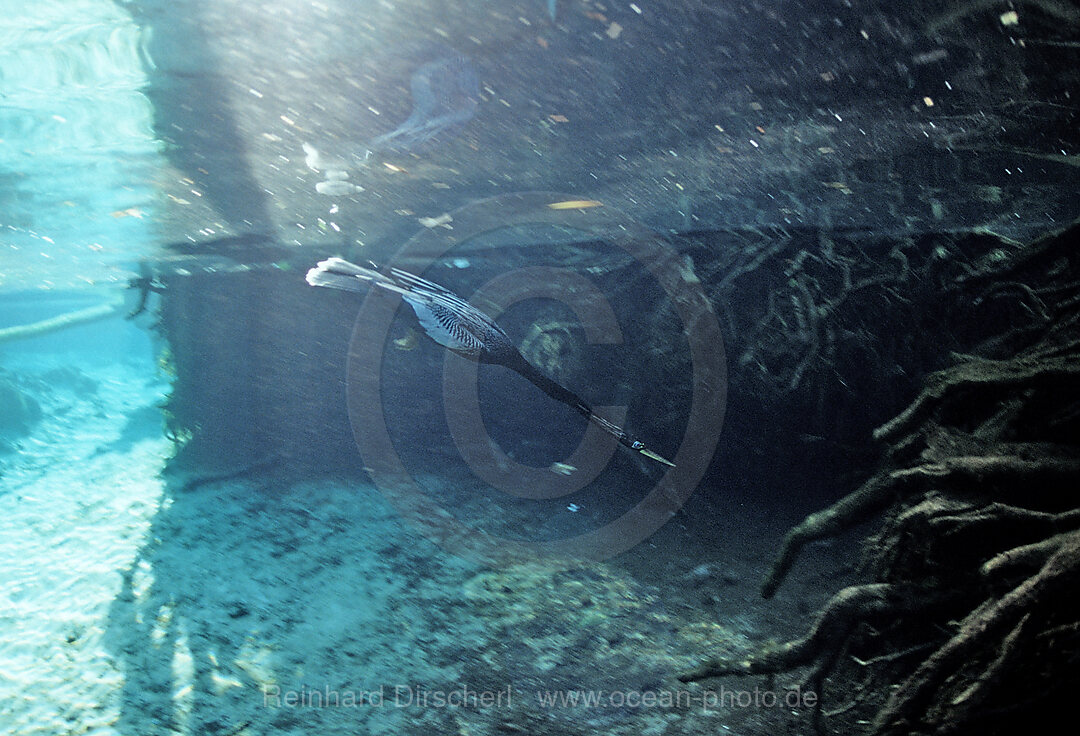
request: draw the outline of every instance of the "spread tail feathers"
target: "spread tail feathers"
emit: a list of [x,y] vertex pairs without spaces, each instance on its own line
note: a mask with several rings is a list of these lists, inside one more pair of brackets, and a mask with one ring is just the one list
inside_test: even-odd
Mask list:
[[381,279],[381,275],[374,271],[361,267],[339,258],[330,258],[320,262],[308,271],[305,279],[309,285],[355,291],[364,291],[371,282]]
[[374,270],[362,267],[339,258],[333,257],[320,262],[307,273],[306,280],[309,285],[352,291],[364,291],[370,284],[403,294],[408,293],[394,284],[388,277]]

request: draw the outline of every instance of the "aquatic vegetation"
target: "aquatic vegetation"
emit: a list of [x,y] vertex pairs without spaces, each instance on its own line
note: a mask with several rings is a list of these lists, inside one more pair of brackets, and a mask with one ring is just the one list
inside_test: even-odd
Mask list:
[[172,443],[177,452],[195,437],[197,429],[186,426],[167,406],[161,408],[164,428],[163,432],[165,437]]
[[176,362],[171,349],[167,343],[158,352],[156,360],[156,366],[160,375],[169,380],[175,380],[178,374]]
[[464,55],[454,55],[439,58],[424,64],[411,77],[412,110],[408,118],[393,131],[377,137],[367,144],[368,152],[391,151],[400,152],[411,151],[441,135],[446,136],[457,131],[474,116],[479,98],[479,81],[471,62]]

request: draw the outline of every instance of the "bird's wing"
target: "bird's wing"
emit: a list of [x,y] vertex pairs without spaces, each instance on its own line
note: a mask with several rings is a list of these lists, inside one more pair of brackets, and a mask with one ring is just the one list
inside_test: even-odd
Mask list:
[[310,285],[362,292],[369,285],[399,294],[412,308],[424,330],[437,342],[453,350],[472,356],[479,355],[485,345],[477,330],[501,333],[501,329],[488,317],[445,287],[400,269],[391,268],[385,273],[354,264],[339,258],[330,258],[321,262],[307,273],[307,280]]
[[[430,304],[435,312],[454,314],[457,318],[457,324],[471,330],[480,329],[504,335],[503,330],[487,315],[445,287],[400,269],[390,268],[388,276],[407,291],[402,292],[404,296],[416,309],[417,302],[408,299],[408,294],[419,295],[425,304]],[[483,341],[477,336],[477,344]]]
[[438,295],[463,305],[467,308],[472,309],[468,304],[452,291],[441,285],[418,276],[406,271],[391,267],[387,277],[406,289]]
[[479,355],[484,346],[479,337],[467,328],[468,322],[462,320],[457,309],[447,305],[445,297],[421,293],[406,292],[401,296],[412,308],[425,332],[436,342],[455,351],[472,356]]

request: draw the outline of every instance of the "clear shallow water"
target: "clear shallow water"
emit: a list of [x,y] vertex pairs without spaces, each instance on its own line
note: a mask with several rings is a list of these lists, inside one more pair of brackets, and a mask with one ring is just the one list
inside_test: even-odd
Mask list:
[[[378,259],[418,228],[418,218],[438,216],[483,196],[532,189],[589,193],[657,228],[682,231],[741,226],[818,226],[900,233],[983,227],[1018,238],[1075,218],[1075,198],[1063,196],[1075,180],[1074,135],[1067,69],[1069,19],[1033,7],[1015,25],[977,8],[954,14],[809,7],[777,0],[731,10],[710,4],[562,8],[553,24],[542,2],[465,2],[435,9],[423,0],[374,5],[359,19],[350,3],[131,2],[56,0],[5,7],[0,124],[0,197],[4,203],[0,288],[10,290],[123,283],[147,258],[167,268],[204,267],[191,253],[226,238],[253,234],[290,247],[370,246]],[[336,157],[361,152],[379,140],[394,143],[387,158],[349,172],[356,190],[336,201],[314,191],[322,176],[304,164],[304,141]],[[457,132],[417,158],[409,150],[436,128]],[[262,263],[267,255],[242,249],[228,254],[231,263]],[[803,22],[803,35],[789,33],[787,24]]]
[[2,205],[0,260],[0,290],[84,287],[96,283],[124,283],[131,261],[146,252],[152,230],[147,218],[162,144],[154,130],[154,110],[145,93],[150,62],[145,52],[145,32],[121,6],[92,0],[33,3],[4,2],[0,59],[0,141],[0,201]]

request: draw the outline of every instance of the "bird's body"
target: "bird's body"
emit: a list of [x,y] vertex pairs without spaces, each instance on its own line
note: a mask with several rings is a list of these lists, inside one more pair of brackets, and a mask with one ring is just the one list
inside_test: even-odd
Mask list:
[[647,449],[644,443],[633,439],[621,429],[595,413],[585,401],[569,390],[550,379],[525,359],[509,337],[492,319],[446,288],[408,272],[393,267],[384,272],[359,266],[339,258],[332,258],[319,262],[306,276],[309,285],[353,291],[365,291],[369,285],[399,294],[412,308],[424,330],[438,343],[457,353],[482,362],[502,365],[520,374],[553,398],[570,406],[619,440],[625,446],[669,466],[674,464]]

